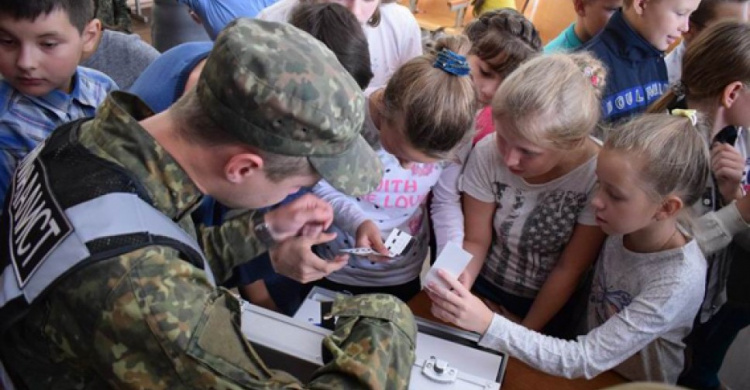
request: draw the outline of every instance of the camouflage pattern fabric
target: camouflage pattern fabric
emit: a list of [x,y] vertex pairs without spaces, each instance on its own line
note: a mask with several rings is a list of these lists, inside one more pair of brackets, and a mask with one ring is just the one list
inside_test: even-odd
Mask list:
[[132,33],[132,21],[130,17],[130,11],[125,0],[95,0],[96,10],[95,17],[100,20],[104,28],[128,33]]
[[[286,373],[266,367],[240,332],[240,304],[228,291],[209,284],[203,271],[180,259],[176,251],[170,247],[150,246],[121,256],[97,262],[78,270],[52,287],[49,295],[12,328],[2,342],[7,367],[24,379],[29,388],[82,388],[97,389],[109,387],[132,389],[406,389],[414,357],[415,325],[408,307],[393,297],[382,295],[363,296],[336,301],[333,313],[339,317],[338,329],[323,342],[335,359],[315,373],[314,379],[306,386]],[[139,177],[158,208],[194,235],[189,215],[202,196],[184,171],[136,122],[151,112],[134,96],[121,92],[111,94],[99,109],[96,119],[81,126],[80,143],[93,153],[129,170]],[[245,214],[215,229],[202,232],[206,252],[217,280],[224,280],[235,264],[254,257],[263,249],[249,230],[249,216]]]
[[382,178],[382,167],[375,153],[360,134],[365,114],[365,98],[357,83],[339,62],[334,54],[318,40],[291,25],[243,18],[233,21],[220,33],[202,71],[197,87],[197,94],[202,106],[213,120],[245,143],[273,153],[295,156],[306,156],[321,176],[333,186],[346,194],[357,196],[372,192]]

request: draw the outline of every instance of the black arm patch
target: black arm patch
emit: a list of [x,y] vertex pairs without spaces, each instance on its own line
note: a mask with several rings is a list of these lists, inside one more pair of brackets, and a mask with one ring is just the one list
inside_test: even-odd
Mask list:
[[44,144],[40,145],[25,158],[14,173],[7,204],[8,232],[8,247],[11,262],[15,270],[16,277],[21,288],[25,285],[38,267],[42,264],[50,253],[73,231],[71,224],[57,201],[52,194],[44,165],[37,157]]

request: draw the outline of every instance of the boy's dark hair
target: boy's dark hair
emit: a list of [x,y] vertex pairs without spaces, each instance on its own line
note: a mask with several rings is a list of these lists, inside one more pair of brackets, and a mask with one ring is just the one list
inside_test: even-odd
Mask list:
[[[375,10],[373,14],[367,22],[368,25],[372,27],[376,27],[380,24],[381,18],[380,5],[391,3],[394,3],[398,0],[381,0],[379,5]],[[326,1],[324,0],[307,0],[307,2],[312,3],[318,3]],[[301,1],[302,4],[305,1]]]
[[298,28],[307,32],[327,46],[336,56],[344,68],[350,73],[361,88],[366,88],[373,76],[370,59],[368,43],[361,26],[354,15],[342,5],[335,3],[307,3],[303,2],[292,11],[288,22]]
[[66,12],[72,25],[76,27],[81,34],[85,27],[94,17],[94,4],[93,0],[2,0],[0,3],[0,15],[4,15],[9,16],[17,20],[34,20],[43,15],[47,15],[56,10],[62,10]]

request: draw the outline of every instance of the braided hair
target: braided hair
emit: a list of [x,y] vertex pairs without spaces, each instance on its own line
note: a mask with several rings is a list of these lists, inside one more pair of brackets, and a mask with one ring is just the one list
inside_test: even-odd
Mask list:
[[484,13],[466,26],[464,32],[472,43],[470,53],[475,55],[492,67],[493,70],[505,78],[523,62],[542,51],[542,42],[538,32],[532,23],[519,12],[510,8],[503,8]]

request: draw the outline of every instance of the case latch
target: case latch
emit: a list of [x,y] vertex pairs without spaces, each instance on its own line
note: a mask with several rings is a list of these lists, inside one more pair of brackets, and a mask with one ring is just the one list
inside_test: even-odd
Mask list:
[[438,359],[432,355],[430,358],[425,361],[422,370],[423,375],[437,382],[444,383],[452,383],[456,381],[458,374],[458,370],[452,367],[445,361]]

